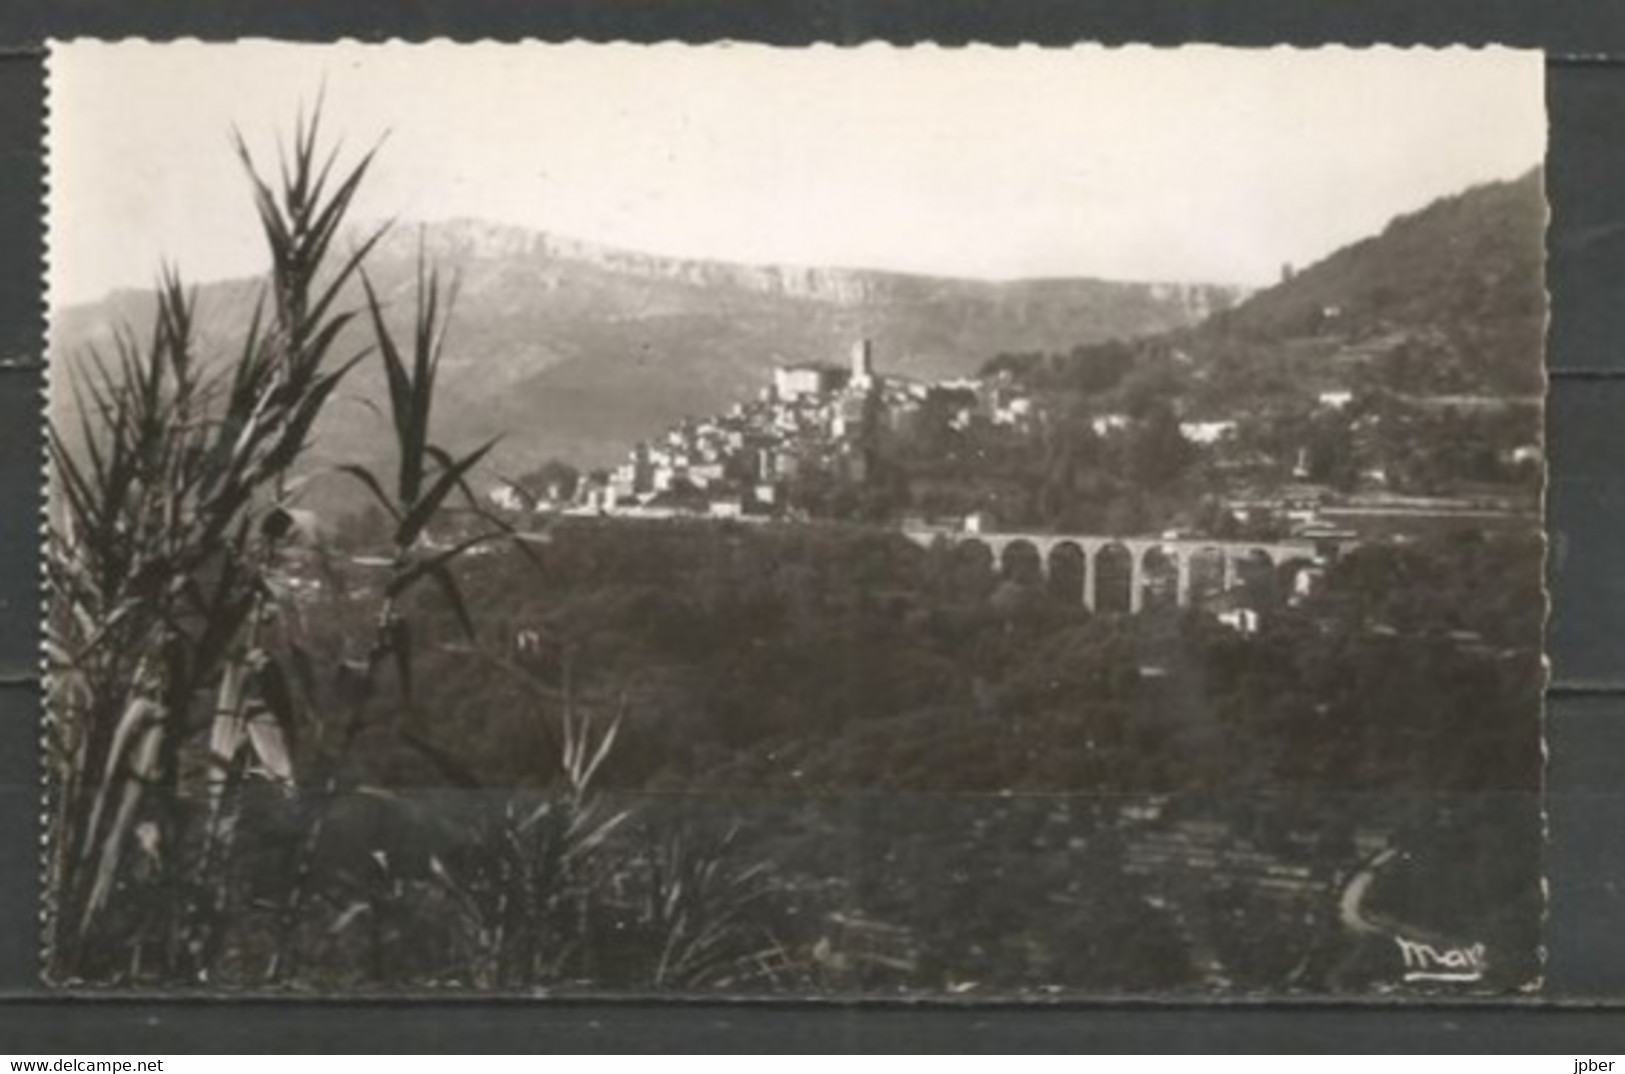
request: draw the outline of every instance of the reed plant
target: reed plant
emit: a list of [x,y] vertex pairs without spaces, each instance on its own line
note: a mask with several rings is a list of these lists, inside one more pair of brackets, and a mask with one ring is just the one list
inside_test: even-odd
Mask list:
[[[386,323],[384,305],[367,281],[363,309],[344,305],[382,228],[339,253],[334,248],[375,152],[339,170],[340,151],[323,149],[318,110],[299,121],[270,181],[239,135],[235,140],[271,257],[271,275],[231,361],[200,353],[194,296],[171,269],[160,278],[152,331],[143,338],[123,327],[108,351],[90,350],[65,373],[78,421],[52,427],[48,645],[49,702],[56,792],[49,883],[54,896],[48,940],[48,969],[55,979],[207,981],[234,911],[229,873],[246,784],[271,782],[293,795],[317,788],[316,803],[280,909],[285,923],[296,919],[309,892],[311,864],[342,765],[386,669],[409,684],[413,642],[398,603],[425,580],[437,586],[468,621],[450,564],[488,531],[448,548],[426,547],[426,528],[456,493],[472,498],[466,479],[491,445],[455,457],[429,441],[429,416],[444,329],[443,291],[433,272],[420,273],[413,338],[402,348]],[[310,660],[286,627],[289,567],[300,545],[312,538],[311,515],[298,507],[305,461],[317,421],[355,366],[375,353],[385,364],[398,463],[389,494],[370,470],[355,464],[344,470],[379,496],[394,522],[393,559],[370,643],[327,690],[340,704],[315,705]],[[315,773],[295,771],[295,742],[315,731]],[[285,976],[288,951],[278,948],[264,970],[270,980]],[[370,343],[352,344],[360,324],[371,328]]]
[[[299,118],[274,170],[262,167],[240,135],[234,139],[272,262],[268,281],[231,355],[203,353],[194,294],[171,268],[160,274],[151,331],[118,330],[110,346],[78,355],[62,377],[75,405],[50,431],[48,703],[54,802],[48,865],[47,976],[56,983],[302,987],[458,983],[490,987],[593,986],[618,975],[594,960],[605,934],[634,925],[652,953],[632,983],[654,987],[730,980],[728,952],[759,962],[761,952],[725,942],[736,930],[729,906],[759,899],[759,870],[730,887],[723,864],[645,836],[599,786],[625,711],[584,704],[569,682],[542,706],[556,749],[543,793],[487,788],[412,717],[419,643],[411,619],[419,590],[447,603],[469,641],[479,634],[454,569],[479,544],[517,536],[481,507],[469,483],[496,441],[456,454],[432,440],[431,418],[454,293],[419,249],[411,315],[394,312],[366,269],[384,227],[344,241],[346,217],[375,159],[376,147],[349,163],[321,137],[320,109]],[[315,429],[347,377],[366,360],[379,364],[394,470],[348,461],[333,468],[389,519],[388,565],[366,625],[339,656],[313,651],[302,628],[295,585],[321,535],[303,506]],[[376,734],[432,763],[452,796],[437,802],[369,782],[360,753]],[[430,532],[454,503],[481,521],[449,543]],[[387,828],[410,833],[397,846],[378,834]]]

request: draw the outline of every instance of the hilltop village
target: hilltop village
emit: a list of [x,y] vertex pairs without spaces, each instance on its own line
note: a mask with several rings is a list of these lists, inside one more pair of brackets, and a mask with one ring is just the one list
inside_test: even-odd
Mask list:
[[802,362],[776,367],[772,381],[754,400],[734,404],[725,414],[681,421],[656,440],[637,444],[617,469],[585,476],[572,488],[556,485],[533,488],[506,486],[491,493],[494,505],[507,510],[536,509],[649,518],[688,516],[754,519],[803,517],[806,511],[792,504],[786,488],[795,478],[822,472],[853,483],[866,480],[871,448],[878,436],[904,434],[932,397],[951,399],[955,411],[950,421],[959,429],[979,420],[1028,432],[1035,416],[1034,399],[1014,389],[1008,377],[927,383],[876,372],[874,344],[866,339],[853,344],[848,363]]
[[[1200,460],[1210,496],[1200,518],[1187,511],[1176,520],[1120,513],[1092,526],[1034,524],[1020,506],[1002,510],[998,486],[969,476],[988,471],[994,452],[1056,440],[1056,398],[1009,365],[991,361],[978,376],[928,382],[879,371],[873,341],[855,341],[845,362],[800,362],[779,366],[754,399],[736,403],[724,414],[684,419],[657,438],[636,444],[617,468],[583,474],[555,465],[489,493],[493,506],[509,512],[654,519],[682,517],[791,522],[825,514],[808,489],[873,487],[887,478],[880,471],[903,444],[942,450],[942,459],[914,467],[909,478],[913,502],[876,520],[915,529],[1098,531],[1267,540],[1326,533],[1329,528],[1376,535],[1444,521],[1484,520],[1520,512],[1500,487],[1455,480],[1420,493],[1400,474],[1417,454],[1411,441],[1394,435],[1442,413],[1454,421],[1477,405],[1499,413],[1505,399],[1413,398],[1378,407],[1343,385],[1326,386],[1301,400],[1289,420],[1261,408],[1182,415],[1166,403],[1137,411],[1096,409],[1081,422],[1097,453],[1121,458],[1122,468],[1131,471],[1139,455],[1153,456],[1150,468],[1189,471]],[[1539,448],[1513,436],[1486,465],[1504,477],[1540,467]],[[1177,351],[1170,362],[1190,361]]]
[[[565,482],[546,476],[493,489],[489,498],[498,509],[649,518],[692,516],[739,519],[780,519],[806,516],[785,494],[788,483],[815,472],[852,482],[865,481],[875,440],[881,436],[907,436],[928,412],[945,417],[947,427],[961,433],[983,425],[1018,436],[1033,436],[1044,420],[1043,404],[1008,372],[930,382],[877,372],[875,346],[866,338],[853,344],[847,364],[811,361],[781,365],[755,399],[734,404],[725,414],[682,421],[654,440],[637,443],[620,466]],[[1180,434],[1194,444],[1212,444],[1235,432],[1235,421],[1180,422]],[[1110,412],[1093,418],[1094,433],[1104,437],[1125,431],[1132,425],[1129,415]],[[1330,406],[1347,401],[1347,392],[1327,394]]]

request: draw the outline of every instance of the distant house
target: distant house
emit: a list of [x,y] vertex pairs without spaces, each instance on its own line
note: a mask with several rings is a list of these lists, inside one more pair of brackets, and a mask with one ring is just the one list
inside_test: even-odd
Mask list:
[[577,501],[582,511],[589,514],[604,514],[613,508],[615,501],[615,491],[605,482],[592,478],[585,479],[577,492]]
[[1213,597],[1206,605],[1217,621],[1243,636],[1251,636],[1258,632],[1261,622],[1260,615],[1247,594],[1245,587],[1239,586],[1227,590]]
[[688,479],[697,487],[703,489],[723,481],[725,476],[725,468],[722,462],[708,462],[699,465],[691,466],[687,472]]
[[1323,584],[1325,573],[1324,569],[1320,567],[1306,567],[1297,571],[1293,579],[1293,600],[1300,600],[1313,595],[1318,588]]
[[843,385],[847,378],[847,371],[825,363],[800,363],[778,368],[774,372],[774,394],[780,402],[793,402],[804,398],[821,396],[836,390]]
[[1116,413],[1095,416],[1091,421],[1091,427],[1097,436],[1106,436],[1113,432],[1127,428],[1130,423],[1130,419],[1126,414]]
[[1197,444],[1211,445],[1234,434],[1237,424],[1234,420],[1217,420],[1213,421],[1188,421],[1180,423],[1180,430],[1185,439]]
[[993,423],[997,425],[1020,426],[1026,424],[1033,414],[1033,399],[1021,395],[1004,401],[994,409],[992,416]]
[[648,447],[640,443],[629,455],[628,461],[616,469],[611,476],[611,484],[620,499],[626,499],[648,493],[653,490],[654,468],[651,462]]
[[512,485],[502,485],[488,492],[488,499],[497,510],[516,512],[524,510],[527,505],[527,498],[521,490]]

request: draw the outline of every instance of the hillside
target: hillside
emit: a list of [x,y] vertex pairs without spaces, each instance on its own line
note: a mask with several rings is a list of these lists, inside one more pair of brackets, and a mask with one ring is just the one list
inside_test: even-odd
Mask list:
[[1230,341],[1298,349],[1301,354],[1329,356],[1339,387],[1380,387],[1410,395],[1537,395],[1543,390],[1542,356],[1545,321],[1543,258],[1546,205],[1538,171],[1515,180],[1478,186],[1393,220],[1380,234],[1347,247],[1210,320],[1194,335],[1199,345],[1218,346]]
[[1510,332],[1526,357],[1529,332],[1544,306],[1539,252],[1543,249],[1546,208],[1538,172],[1531,172],[1516,180],[1478,186],[1393,219],[1381,233],[1344,248],[1213,319],[1212,328],[1265,340],[1317,333],[1339,320],[1343,332],[1367,335],[1389,330],[1465,326],[1469,321],[1484,330]]
[[1081,342],[1069,351],[1002,355],[987,368],[1006,368],[1038,389],[1094,395],[1097,410],[1150,396],[1179,397],[1186,412],[1223,416],[1270,399],[1313,398],[1318,391],[1380,389],[1408,397],[1527,397],[1541,394],[1545,309],[1543,258],[1546,207],[1538,171],[1514,180],[1481,185],[1393,219],[1381,233],[1350,245],[1190,328],[1142,338],[1128,345]]
[[[394,232],[368,264],[381,293],[406,316],[419,241],[441,270],[460,279],[437,415],[441,437],[454,444],[505,432],[498,466],[518,471],[553,455],[581,464],[603,464],[680,417],[718,411],[764,386],[774,366],[794,361],[836,359],[860,336],[873,338],[883,371],[930,378],[968,374],[990,354],[1012,346],[1036,348],[1160,332],[1192,323],[1235,300],[1238,292],[1221,286],[1124,283],[1079,279],[988,282],[858,270],[742,265],[659,257],[514,228],[464,221]],[[127,291],[94,305],[58,310],[53,318],[53,352],[65,358],[107,334],[110,324],[144,322],[147,296]],[[246,321],[255,287],[239,281],[205,285],[198,293],[204,349],[229,354],[234,331]],[[375,452],[383,431],[362,407],[340,408],[318,435],[323,455],[365,457]],[[364,367],[347,388],[352,395],[378,391],[376,371]]]

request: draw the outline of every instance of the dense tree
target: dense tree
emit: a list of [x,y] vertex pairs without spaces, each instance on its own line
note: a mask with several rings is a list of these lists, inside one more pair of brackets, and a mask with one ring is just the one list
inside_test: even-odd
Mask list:
[[1178,417],[1171,404],[1164,400],[1149,406],[1144,415],[1132,430],[1129,446],[1129,471],[1134,479],[1153,489],[1168,485],[1182,475],[1195,457],[1194,447],[1182,433]]
[[551,459],[517,479],[515,484],[527,494],[536,500],[551,499],[567,501],[574,497],[581,476],[576,467],[557,459]]

